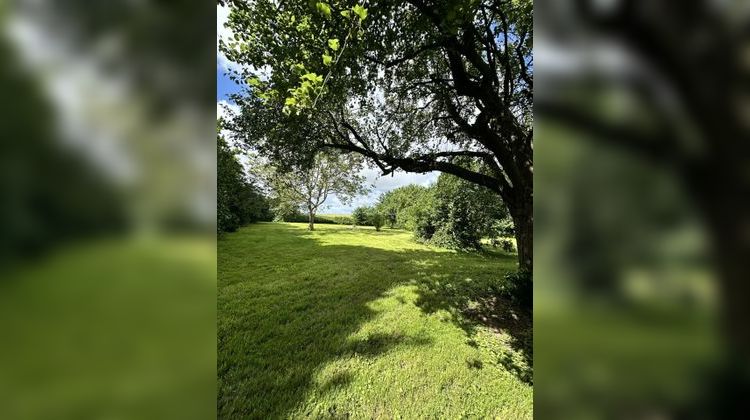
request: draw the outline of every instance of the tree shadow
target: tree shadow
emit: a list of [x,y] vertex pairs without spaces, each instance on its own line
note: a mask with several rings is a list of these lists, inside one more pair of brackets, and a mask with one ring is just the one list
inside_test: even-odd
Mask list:
[[[489,273],[481,278],[467,278],[460,264],[455,264],[450,256],[445,256],[429,267],[433,271],[438,271],[440,275],[419,275],[415,281],[418,287],[418,297],[415,303],[426,313],[434,313],[440,311],[446,311],[452,315],[449,320],[464,330],[468,338],[467,344],[473,347],[479,347],[476,338],[478,328],[485,327],[500,337],[504,335],[508,337],[506,344],[513,350],[512,354],[504,353],[499,355],[498,362],[525,384],[533,384],[533,345],[532,312],[519,306],[501,294],[501,290],[504,280],[504,273]],[[492,253],[485,256],[487,258],[499,258],[497,254]],[[475,262],[481,266],[482,260]]]
[[373,358],[383,354],[395,347],[415,347],[428,345],[433,342],[433,338],[421,336],[417,337],[408,336],[399,333],[395,334],[387,334],[378,333],[369,335],[365,339],[350,341],[345,351],[353,355]]
[[[454,254],[423,250],[386,250],[365,246],[322,244],[304,229],[280,224],[271,227],[267,226],[257,235],[250,234],[254,225],[227,236],[218,242],[219,266],[217,341],[217,371],[218,379],[217,412],[219,418],[288,418],[303,403],[312,390],[321,394],[346,386],[354,380],[352,373],[338,373],[322,385],[316,382],[317,373],[329,363],[355,355],[374,358],[401,346],[428,346],[434,338],[427,336],[415,337],[397,333],[374,333],[354,340],[350,337],[379,313],[367,304],[387,295],[388,291],[399,284],[416,284],[418,292],[417,306],[427,313],[441,308],[456,314],[453,319],[470,337],[484,316],[490,323],[507,319],[504,315],[493,316],[487,298],[478,305],[469,305],[473,298],[461,297],[461,293],[471,293],[474,297],[479,290],[447,287],[446,279],[458,278],[468,263],[476,273],[478,263],[483,277],[496,278],[496,262],[481,268],[482,258],[466,259]],[[502,327],[512,335],[510,327],[523,325],[516,320]],[[481,360],[471,366],[482,368]],[[514,364],[507,367],[513,373]]]

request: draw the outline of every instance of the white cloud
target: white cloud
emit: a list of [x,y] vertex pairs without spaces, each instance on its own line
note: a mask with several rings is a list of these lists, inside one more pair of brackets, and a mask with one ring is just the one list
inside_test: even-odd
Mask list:
[[237,104],[230,102],[226,100],[217,101],[217,117],[228,117],[232,113],[239,113],[239,107]]
[[347,205],[343,203],[334,195],[329,198],[324,205],[322,212],[326,213],[343,214],[349,214],[356,208],[362,206],[369,206],[375,204],[380,196],[384,193],[400,187],[412,184],[427,186],[435,182],[439,176],[439,172],[431,172],[422,174],[418,173],[409,173],[401,171],[396,171],[392,175],[380,176],[380,171],[375,168],[365,168],[359,173],[366,177],[366,183],[372,187],[369,194],[357,197],[351,203]]

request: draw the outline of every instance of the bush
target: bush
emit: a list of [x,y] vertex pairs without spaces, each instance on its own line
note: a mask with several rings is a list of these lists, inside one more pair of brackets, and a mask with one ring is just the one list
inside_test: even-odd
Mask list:
[[[353,220],[351,216],[343,215],[332,215],[323,214],[314,216],[314,222],[317,224],[332,224],[349,225],[353,224]],[[307,223],[309,220],[307,215],[298,211],[286,212],[277,213],[273,219],[274,222],[284,222]]]
[[501,292],[503,296],[508,298],[520,307],[525,310],[531,311],[533,306],[533,285],[532,274],[526,271],[518,271],[505,275],[505,284]]
[[373,210],[370,215],[369,220],[371,224],[375,227],[376,231],[380,231],[380,229],[383,225],[384,219],[382,215],[377,211],[373,209]]
[[357,225],[362,226],[366,225],[368,221],[368,208],[363,206],[364,207],[359,207],[354,210],[352,214],[353,224]]
[[493,233],[499,236],[505,236],[507,237],[515,235],[515,230],[514,225],[510,217],[505,217],[495,221],[492,225],[491,229]]
[[353,223],[353,219],[351,216],[343,215],[322,215],[320,216],[331,221],[336,224],[345,225],[351,225],[355,223]]
[[423,211],[428,204],[431,193],[431,188],[415,185],[412,184],[394,189],[381,195],[376,206],[376,208],[383,216],[387,224],[392,228],[398,228],[414,230],[416,220],[418,216],[419,212]]
[[513,243],[514,242],[509,239],[501,239],[499,240],[499,244],[504,252],[515,252],[515,247]]
[[[300,212],[293,212],[295,213],[277,214],[273,221],[280,222],[307,223],[309,222],[309,216]],[[314,223],[319,224],[335,224],[336,222],[327,216],[322,215],[320,216],[316,215],[314,218]]]
[[447,248],[462,250],[476,250],[481,248],[481,238],[489,236],[494,238],[503,226],[497,222],[507,217],[507,211],[499,196],[485,188],[453,176],[441,173],[436,184],[429,188],[422,198],[406,209],[412,209],[414,224],[413,229],[418,240]]

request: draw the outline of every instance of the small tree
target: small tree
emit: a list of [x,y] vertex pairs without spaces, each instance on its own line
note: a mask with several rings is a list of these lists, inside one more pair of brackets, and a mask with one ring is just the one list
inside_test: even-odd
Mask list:
[[305,210],[309,221],[308,229],[313,231],[316,212],[331,194],[336,194],[339,200],[346,203],[358,195],[366,192],[364,185],[364,177],[357,175],[362,166],[362,159],[350,154],[320,153],[314,159],[311,165],[306,168],[294,168],[284,171],[272,166],[266,166],[263,172],[273,193],[273,198],[278,207],[292,208],[299,208]]
[[380,231],[380,230],[384,223],[384,218],[383,216],[377,209],[373,208],[370,215],[370,223],[375,227],[376,231]]
[[368,210],[366,206],[362,206],[355,209],[352,214],[352,218],[355,225],[363,226],[367,223],[368,219]]

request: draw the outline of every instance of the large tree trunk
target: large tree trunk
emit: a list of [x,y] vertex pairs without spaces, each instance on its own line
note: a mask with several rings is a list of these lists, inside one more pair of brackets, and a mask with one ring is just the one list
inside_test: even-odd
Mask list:
[[[719,308],[721,312],[722,330],[726,339],[726,372],[721,385],[725,388],[730,383],[734,390],[747,390],[750,386],[750,329],[748,325],[750,318],[750,269],[748,265],[750,254],[750,186],[742,177],[742,170],[748,166],[738,164],[730,168],[719,169],[713,172],[729,172],[728,175],[718,175],[713,178],[706,176],[701,178],[712,180],[699,187],[698,198],[706,218],[711,237],[714,260],[717,267],[721,300]],[[726,410],[742,408],[742,397],[733,392],[723,396]]]
[[519,271],[526,271],[533,274],[533,199],[531,195],[527,197],[520,196],[513,206],[509,208],[514,223],[516,243],[518,254]]
[[[746,397],[750,384],[750,329],[748,325],[750,318],[750,269],[748,265],[750,254],[750,184],[745,177],[748,159],[737,159],[723,158],[687,175],[687,179],[706,224],[710,236],[713,260],[716,266],[718,285],[721,299],[718,306],[725,348],[722,370],[713,381],[712,387],[717,390],[711,401],[720,418],[729,418],[746,411]],[[743,156],[739,151],[735,156]]]

